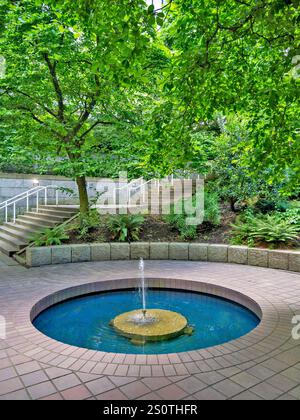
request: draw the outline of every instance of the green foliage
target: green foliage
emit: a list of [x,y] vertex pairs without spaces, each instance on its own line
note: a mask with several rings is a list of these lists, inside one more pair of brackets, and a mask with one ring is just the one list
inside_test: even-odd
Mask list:
[[139,215],[119,215],[117,216],[111,216],[107,223],[108,228],[112,235],[112,240],[117,240],[121,242],[129,241],[135,241],[139,240],[139,236],[142,228],[142,224],[144,223],[144,217]]
[[47,228],[37,233],[34,237],[29,240],[34,243],[35,246],[45,246],[60,245],[65,241],[69,239],[69,237],[66,233],[64,227],[57,227],[53,228]]
[[220,224],[221,219],[221,215],[219,197],[218,193],[214,192],[205,192],[204,197],[204,221],[216,226]]
[[100,226],[100,219],[98,211],[94,209],[87,212],[89,213],[83,214],[79,214],[78,219],[76,222],[75,229],[77,238],[82,240],[89,241],[91,237],[91,233],[97,228]]
[[292,214],[288,211],[285,213],[276,213],[264,215],[256,215],[248,213],[238,220],[236,224],[232,225],[233,229],[232,232],[233,238],[232,242],[236,244],[245,243],[252,246],[260,242],[266,242],[272,245],[277,245],[281,243],[289,244],[299,240],[300,230],[300,218],[298,213],[296,218],[294,213]]
[[180,237],[185,240],[188,239],[192,239],[196,238],[197,234],[197,226],[195,225],[188,225],[186,222],[186,217],[188,216],[181,214],[172,214],[165,216],[165,220],[172,228],[177,230],[180,234]]
[[[185,204],[183,200],[181,203],[177,204],[177,208],[181,207],[182,210],[182,214],[174,214],[174,206],[171,207],[171,211],[169,215],[165,216],[166,222],[170,224],[174,229],[178,230],[182,239],[195,239],[197,236],[197,225],[188,225],[186,219],[190,217],[195,215],[186,213],[185,208]],[[204,197],[204,217],[203,222],[209,223],[212,225],[219,225],[221,217],[220,209],[219,200],[218,194],[214,192],[205,192]],[[196,196],[193,196],[193,205],[196,206]]]
[[252,231],[251,236],[254,240],[259,241],[265,241],[271,243],[275,243],[284,242],[286,243],[297,240],[299,237],[299,225],[292,225],[289,220],[282,220],[278,219],[275,215],[267,215],[265,219],[259,220],[258,219],[254,230]]
[[[0,151],[8,162],[17,167],[23,162],[30,167],[33,163],[39,172],[52,172],[74,178],[104,174],[100,171],[114,173],[116,168],[108,168],[106,162],[123,161],[124,167],[129,159],[128,152],[139,151],[130,144],[134,142],[133,127],[140,124],[144,85],[149,83],[147,76],[152,70],[145,71],[148,61],[147,49],[150,49],[156,23],[153,12],[149,12],[144,0],[112,2],[82,1],[56,1],[28,0],[14,2],[3,0],[0,4],[0,56],[6,56],[6,71],[0,79]],[[79,191],[81,209],[84,213],[88,206],[85,186],[83,182]],[[4,165],[0,157],[0,169]]]
[[294,200],[293,200],[289,202],[290,206],[290,208],[300,209],[300,201]]
[[[296,208],[291,208],[287,209],[284,213],[281,213],[281,218],[282,220],[286,220],[292,225],[298,226],[298,227],[300,231],[300,207],[294,207]],[[279,216],[280,218],[280,215]]]
[[276,202],[274,199],[270,198],[269,199],[265,198],[261,198],[255,203],[254,207],[257,211],[262,213],[265,214],[270,212],[275,211],[276,207]]
[[214,146],[217,151],[215,156],[211,162],[211,170],[213,174],[213,179],[209,183],[211,189],[216,189],[222,199],[230,203],[232,211],[237,211],[236,204],[242,207],[253,201],[257,210],[266,213],[270,211],[279,210],[281,205],[283,209],[286,203],[284,198],[280,192],[284,187],[284,183],[276,183],[268,184],[269,168],[264,168],[259,174],[253,175],[253,169],[251,165],[245,161],[245,145],[249,144],[250,138],[248,125],[248,119],[244,116],[229,116],[226,118],[219,116],[216,121],[220,128],[219,133],[215,138],[215,144]]
[[[162,134],[155,133],[155,139],[164,137],[167,141],[165,149],[171,156],[181,155],[187,150],[185,157],[192,157],[191,134],[197,126],[213,120],[216,110],[227,116],[236,115],[245,118],[244,128],[247,136],[241,137],[237,152],[240,160],[234,164],[242,173],[238,174],[238,187],[247,192],[248,176],[250,183],[250,193],[255,187],[255,180],[264,178],[270,184],[283,182],[286,193],[299,190],[300,182],[299,101],[300,82],[299,71],[299,22],[300,10],[298,1],[272,1],[258,0],[242,1],[230,0],[221,2],[217,0],[206,2],[195,0],[173,0],[167,9],[168,13],[160,35],[164,43],[171,52],[170,64],[164,72],[164,103],[159,102],[159,107],[167,111],[162,118],[154,109],[154,122]],[[164,143],[158,145],[163,148]]]
[[[6,58],[6,73],[0,79],[0,170],[52,172],[74,178],[89,176],[115,176],[119,170],[128,170],[133,177],[147,174],[166,175],[177,169],[190,168],[214,178],[211,190],[217,190],[220,197],[229,201],[234,209],[235,204],[256,197],[269,200],[267,193],[274,187],[281,193],[297,197],[300,191],[299,90],[299,22],[300,10],[297,0],[202,1],[198,0],[171,0],[159,12],[142,0],[123,0],[111,2],[92,0],[32,0],[15,1],[2,0],[0,4],[0,55]],[[218,210],[206,209],[205,220],[214,224],[219,224]],[[280,210],[277,197],[272,205],[260,211]],[[86,201],[84,183],[80,198]]]

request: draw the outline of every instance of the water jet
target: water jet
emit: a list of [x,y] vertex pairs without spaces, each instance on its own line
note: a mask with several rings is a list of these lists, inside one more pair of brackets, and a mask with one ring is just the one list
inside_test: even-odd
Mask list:
[[131,340],[131,343],[137,345],[143,345],[150,342],[162,341],[177,337],[183,334],[191,335],[193,332],[193,328],[189,326],[186,318],[178,312],[160,309],[147,309],[146,296],[147,288],[145,282],[145,274],[143,258],[140,258],[139,264],[140,278],[140,284],[139,289],[141,297],[141,303],[142,309],[138,309],[120,314],[110,321],[110,325],[114,328],[117,333]]

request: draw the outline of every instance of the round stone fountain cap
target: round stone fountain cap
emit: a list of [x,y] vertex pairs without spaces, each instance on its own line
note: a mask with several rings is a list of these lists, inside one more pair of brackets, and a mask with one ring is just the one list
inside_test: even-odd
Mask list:
[[179,313],[167,310],[155,309],[147,309],[146,313],[146,317],[153,318],[153,321],[148,323],[139,323],[134,321],[138,316],[142,316],[143,312],[142,310],[136,310],[124,313],[115,317],[112,323],[118,333],[130,339],[136,344],[142,344],[148,341],[158,341],[165,340],[184,334],[184,331],[187,326],[187,319]]

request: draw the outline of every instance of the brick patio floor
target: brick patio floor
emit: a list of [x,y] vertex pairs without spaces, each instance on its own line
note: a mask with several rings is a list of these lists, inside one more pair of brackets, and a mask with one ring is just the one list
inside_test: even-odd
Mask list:
[[[248,306],[255,300],[261,308],[263,315],[261,324],[248,335],[232,342],[203,350],[167,355],[125,355],[92,351],[62,344],[43,335],[34,328],[30,321],[31,308],[35,305],[33,314],[49,304],[77,293],[120,287],[127,287],[133,284],[138,276],[137,261],[124,261],[74,264],[28,269],[12,264],[8,259],[0,258],[0,314],[7,320],[7,340],[0,340],[0,399],[102,399],[106,400],[139,399],[159,400],[178,399],[300,399],[300,340],[293,340],[291,335],[293,315],[300,314],[300,276],[296,273],[246,266],[213,263],[174,261],[146,261],[146,276],[161,287],[181,287],[214,293],[230,297],[241,302],[248,296]],[[225,288],[232,290],[229,295]],[[72,288],[61,293],[60,290]]]

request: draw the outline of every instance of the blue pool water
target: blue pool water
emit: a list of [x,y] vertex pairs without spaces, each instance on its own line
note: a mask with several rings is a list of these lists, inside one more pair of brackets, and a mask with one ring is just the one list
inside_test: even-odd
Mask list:
[[48,336],[61,342],[72,345],[105,352],[157,354],[180,352],[198,349],[220,344],[240,337],[248,333],[258,325],[259,321],[256,315],[244,307],[227,300],[209,295],[173,290],[154,290],[150,289],[147,293],[147,307],[165,309],[179,312],[187,318],[190,325],[194,326],[195,330],[192,336],[183,335],[168,341],[153,343],[148,343],[144,346],[135,346],[127,339],[119,335],[109,326],[109,322],[118,314],[140,308],[140,299],[136,291],[131,290],[110,292],[84,296],[60,303],[42,312],[33,322],[36,328]]

